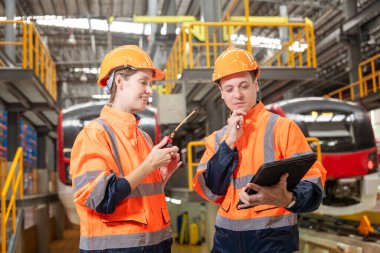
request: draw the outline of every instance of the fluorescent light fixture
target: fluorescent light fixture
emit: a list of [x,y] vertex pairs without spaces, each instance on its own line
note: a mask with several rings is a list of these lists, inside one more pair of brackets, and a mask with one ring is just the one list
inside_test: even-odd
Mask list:
[[321,114],[323,115],[319,115],[316,121],[319,122],[327,122],[331,121],[331,120],[333,116],[334,115],[327,115]]
[[[258,47],[272,49],[276,49],[280,50],[282,48],[281,41],[280,39],[274,38],[265,37],[257,36],[251,36],[250,39],[251,45],[254,47]],[[233,34],[230,36],[230,40],[236,44],[241,45],[245,45],[248,41],[247,37],[243,34],[237,35],[238,34]]]
[[100,69],[98,68],[81,68],[77,67],[79,68],[70,69],[70,72],[80,72],[88,74],[98,74]]
[[165,197],[166,201],[166,202],[170,202],[174,204],[177,204],[178,205],[182,203],[182,201],[178,199],[167,197]]
[[79,120],[64,120],[62,124],[63,127],[68,126],[79,127],[83,127],[83,125],[81,121]]
[[289,45],[289,51],[293,51],[298,53],[302,53],[303,52],[308,48],[308,44],[304,43],[300,43],[299,41],[295,41],[290,47]]
[[110,95],[102,94],[96,94],[91,96],[93,97],[91,98],[96,99],[103,99],[104,100],[109,99]]
[[182,202],[181,200],[177,199],[171,198],[170,202],[174,204],[180,205]]
[[346,116],[341,114],[337,114],[339,115],[335,115],[332,120],[334,122],[339,122],[344,120]]
[[[35,20],[36,23],[42,26],[51,26],[68,28],[77,29],[89,29],[89,18],[68,18],[61,16],[46,15],[44,16],[39,16],[15,17],[14,20]],[[146,24],[144,30],[144,25],[140,23],[127,22],[121,21],[114,21],[110,26],[111,32],[116,32],[132,34],[143,34],[147,35],[151,34],[151,24]],[[108,25],[107,20],[103,19],[90,19],[92,30],[104,31],[108,31]],[[6,20],[6,17],[0,17],[0,21],[2,20]]]

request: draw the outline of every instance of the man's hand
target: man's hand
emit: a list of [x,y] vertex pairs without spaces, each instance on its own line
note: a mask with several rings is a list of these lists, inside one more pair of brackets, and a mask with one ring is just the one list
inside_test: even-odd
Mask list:
[[228,130],[229,135],[226,141],[226,144],[232,149],[236,148],[235,147],[235,142],[242,136],[243,132],[243,126],[244,120],[243,116],[247,113],[242,110],[235,110],[229,118],[228,121],[227,132]]
[[182,161],[179,161],[180,158],[179,153],[172,152],[171,155],[171,159],[170,163],[166,166],[162,167],[160,167],[160,173],[162,178],[163,184],[163,186],[165,186],[167,182],[176,169],[177,169],[182,165]]
[[[286,181],[288,176],[287,172],[286,174],[282,175],[279,182],[275,185],[267,187],[256,185],[257,184],[248,183],[246,187],[243,188],[239,194],[240,195],[240,199],[244,204],[239,205],[238,208],[239,209],[251,206],[264,205],[273,205],[279,207],[285,207],[292,201],[293,195],[291,192],[287,191],[286,187],[287,183]],[[253,188],[257,193],[252,195],[248,195],[245,191],[248,188]]]

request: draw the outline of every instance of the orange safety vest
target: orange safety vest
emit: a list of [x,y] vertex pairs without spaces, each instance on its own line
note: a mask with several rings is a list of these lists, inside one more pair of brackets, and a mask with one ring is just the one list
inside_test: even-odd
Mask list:
[[[211,202],[220,204],[217,215],[216,224],[219,227],[235,231],[242,231],[281,227],[295,225],[297,222],[296,214],[289,211],[284,208],[266,205],[261,205],[247,209],[237,210],[236,206],[239,200],[239,193],[244,186],[250,181],[262,164],[276,160],[293,157],[303,153],[312,152],[303,134],[297,125],[292,121],[286,118],[283,118],[266,110],[263,104],[260,101],[254,108],[250,110],[244,118],[244,133],[236,143],[239,159],[238,164],[232,175],[226,194],[223,196],[214,195],[206,185],[203,173],[207,168],[207,163],[217,151],[222,142],[228,138],[227,126],[215,132],[206,138],[206,150],[198,166],[196,174],[193,183],[195,190],[205,199]],[[316,184],[322,188],[325,181],[326,172],[321,163],[317,161],[302,179]]]
[[151,151],[152,143],[149,136],[137,127],[139,122],[134,115],[116,110],[106,105],[101,111],[100,120],[95,120],[86,125],[77,137],[73,146],[70,167],[70,174],[72,175],[76,208],[80,218],[80,249],[89,250],[119,249],[154,245],[173,237],[170,225],[170,219],[164,195],[162,180],[159,170],[155,170],[150,174],[123,200],[117,206],[113,214],[104,214],[96,212],[94,206],[103,199],[104,193],[98,191],[107,181],[107,177],[113,173],[118,177],[123,177],[131,172],[142,163]]

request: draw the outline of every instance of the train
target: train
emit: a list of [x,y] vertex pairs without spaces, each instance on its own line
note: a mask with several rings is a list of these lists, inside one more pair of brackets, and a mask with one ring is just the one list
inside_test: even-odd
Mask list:
[[[280,101],[267,105],[267,109],[283,117],[287,117],[296,122],[306,137],[313,137],[318,139],[321,147],[322,162],[327,171],[323,202],[317,212],[328,215],[349,215],[369,210],[376,206],[377,196],[380,186],[379,165],[377,157],[377,149],[373,131],[367,111],[359,103],[341,101],[336,99],[317,97],[307,97]],[[75,224],[79,224],[73,200],[73,193],[71,180],[69,172],[71,149],[76,136],[86,123],[99,116],[100,111],[106,102],[102,101],[75,105],[62,111],[59,118],[58,131],[58,193],[59,197],[66,209],[70,221]],[[158,124],[156,108],[148,106],[145,111],[139,113],[141,120],[139,126],[151,136],[155,143],[160,142],[160,128]],[[316,151],[316,142],[311,142],[311,148]]]
[[[69,173],[70,169],[70,162],[71,150],[76,137],[85,125],[92,120],[98,117],[103,107],[108,101],[99,101],[95,102],[91,102],[75,105],[61,111],[59,116],[57,130],[58,176],[57,184],[58,196],[65,208],[68,217],[71,223],[75,224],[79,224],[79,218],[76,212],[73,195],[72,180]],[[159,142],[161,138],[160,133],[160,127],[158,123],[157,112],[156,108],[148,105],[144,111],[136,113],[140,118],[139,127],[150,135],[155,144]]]
[[[267,105],[267,109],[281,116],[292,119],[300,128],[306,137],[313,137],[318,139],[320,144],[322,157],[322,163],[326,169],[327,175],[324,191],[324,197],[321,206],[317,212],[329,215],[348,215],[358,213],[369,210],[376,206],[377,196],[380,189],[379,162],[378,161],[376,143],[369,115],[365,108],[358,103],[319,97],[305,97],[280,101]],[[317,144],[313,142],[309,144],[315,152]]]

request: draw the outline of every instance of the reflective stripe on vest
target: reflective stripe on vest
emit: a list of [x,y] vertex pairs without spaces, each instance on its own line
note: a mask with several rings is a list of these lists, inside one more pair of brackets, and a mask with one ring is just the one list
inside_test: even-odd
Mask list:
[[143,129],[138,128],[143,135],[146,141],[150,148],[151,149],[153,148],[153,144],[149,135],[149,134],[142,130]]
[[275,156],[274,139],[274,127],[279,117],[279,115],[271,113],[270,112],[270,116],[266,126],[264,138],[264,162],[266,163],[271,162],[275,160]]
[[[128,248],[146,246],[153,245],[157,244],[172,237],[172,231],[169,225],[168,227],[162,229],[154,232],[147,232],[132,234],[109,235],[103,236],[91,236],[93,237],[81,236],[80,239],[80,243],[79,247],[83,250],[94,250],[117,249],[121,250]],[[147,241],[149,244],[147,245]]]
[[[150,183],[142,184],[138,185],[136,189],[131,192],[127,197],[127,198],[138,197],[156,195],[163,193],[162,184],[161,182],[153,182],[155,183]],[[90,171],[83,174],[79,176],[74,179],[74,193],[90,182],[91,182],[99,175],[103,172],[105,172],[103,170],[100,170],[96,171]],[[142,196],[141,193],[145,193]]]
[[118,150],[117,145],[117,141],[113,131],[105,120],[100,118],[97,118],[96,121],[97,122],[104,128],[108,135],[111,141],[112,151],[113,157],[118,167],[121,177],[124,177],[124,175],[122,167]]
[[237,219],[237,220],[226,218],[218,214],[216,220],[216,226],[230,230],[237,231],[242,231],[257,230],[271,228],[275,228],[287,226],[291,226],[297,224],[297,215],[293,213],[288,214],[277,216],[271,216],[255,218],[241,219]]

